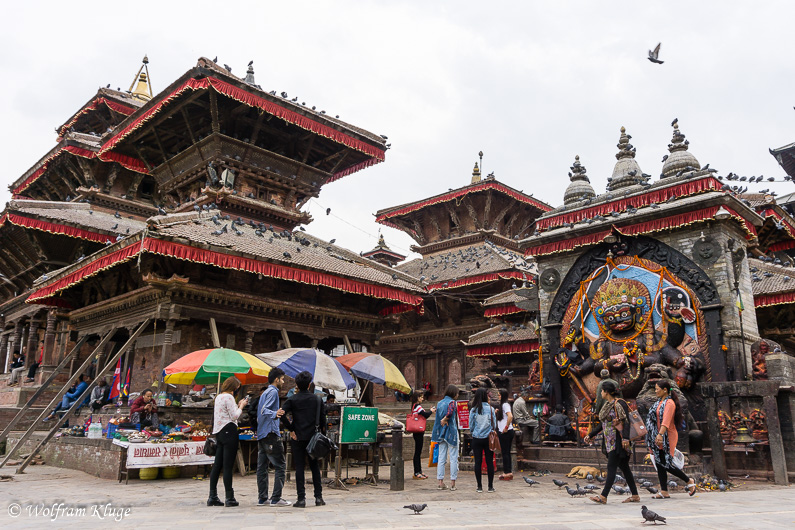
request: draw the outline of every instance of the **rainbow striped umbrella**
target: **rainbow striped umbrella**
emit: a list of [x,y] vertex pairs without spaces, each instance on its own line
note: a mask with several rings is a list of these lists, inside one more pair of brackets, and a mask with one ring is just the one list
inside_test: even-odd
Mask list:
[[174,384],[217,384],[229,377],[236,376],[244,384],[265,383],[271,367],[253,355],[238,351],[225,348],[215,348],[192,352],[172,363],[164,369],[165,376],[164,382]]
[[255,355],[273,367],[278,367],[284,371],[286,375],[293,378],[302,371],[307,371],[313,375],[313,381],[316,386],[342,391],[354,388],[357,384],[343,366],[333,358],[314,348],[290,348],[279,351]]
[[357,352],[335,358],[354,375],[358,377],[377,384],[384,384],[389,388],[396,390],[404,394],[411,393],[411,388],[403,375],[397,367],[389,360],[377,354],[362,352]]

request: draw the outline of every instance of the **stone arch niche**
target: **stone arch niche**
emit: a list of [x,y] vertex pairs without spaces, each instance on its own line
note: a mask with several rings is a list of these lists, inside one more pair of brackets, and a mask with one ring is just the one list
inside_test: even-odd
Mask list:
[[448,364],[448,384],[458,385],[462,384],[462,364],[460,360],[455,358],[450,360]]
[[580,256],[566,274],[551,303],[545,327],[547,331],[549,360],[546,364],[545,375],[552,383],[555,403],[561,403],[562,382],[560,374],[552,359],[561,346],[560,331],[564,324],[564,317],[571,301],[577,294],[581,284],[597,269],[605,265],[609,252],[614,256],[636,256],[663,266],[672,274],[685,283],[688,288],[698,299],[703,316],[708,340],[707,350],[712,382],[727,381],[727,366],[721,347],[723,343],[720,310],[722,306],[718,290],[707,274],[696,264],[680,252],[657,240],[644,236],[622,237],[619,242],[611,244],[603,243],[588,250]]
[[413,361],[409,361],[404,364],[402,372],[404,376],[410,387],[417,388],[416,383],[416,368]]

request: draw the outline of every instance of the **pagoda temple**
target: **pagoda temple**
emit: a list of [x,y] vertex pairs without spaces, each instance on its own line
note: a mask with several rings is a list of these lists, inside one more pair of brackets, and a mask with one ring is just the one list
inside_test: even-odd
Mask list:
[[[140,69],[129,91],[102,89],[59,128],[57,145],[10,186],[14,196],[0,216],[0,240],[5,251],[0,258],[0,347],[7,366],[12,353],[25,352],[28,364],[43,357],[37,380],[48,375],[81,336],[95,337],[116,330],[96,364],[120,347],[138,324],[152,318],[152,323],[124,355],[125,373],[130,373],[132,392],[158,384],[164,366],[190,351],[212,346],[210,319],[216,320],[220,345],[249,352],[270,351],[284,347],[313,346],[328,351],[342,343],[372,345],[380,332],[383,316],[409,311],[422,314],[424,286],[412,276],[296,229],[313,219],[300,208],[327,184],[385,160],[385,139],[257,85],[252,65],[243,79],[203,57],[197,64],[159,93],[153,94],[147,70]],[[77,360],[83,360],[92,347],[85,344]]]
[[386,326],[378,344],[378,351],[393,360],[403,372],[409,383],[417,388],[428,387],[438,396],[448,384],[463,384],[468,376],[483,373],[498,365],[502,370],[515,366],[518,380],[531,360],[531,352],[538,348],[532,338],[519,343],[494,344],[492,349],[467,351],[467,338],[501,321],[485,314],[484,300],[517,284],[535,284],[535,264],[519,252],[519,239],[530,230],[538,217],[551,208],[544,202],[502,183],[492,176],[483,179],[476,163],[468,185],[418,201],[380,210],[376,214],[376,222],[405,231],[417,243],[410,248],[422,257],[398,265],[394,268],[419,280],[426,290],[424,314],[405,312],[394,317],[391,326]]

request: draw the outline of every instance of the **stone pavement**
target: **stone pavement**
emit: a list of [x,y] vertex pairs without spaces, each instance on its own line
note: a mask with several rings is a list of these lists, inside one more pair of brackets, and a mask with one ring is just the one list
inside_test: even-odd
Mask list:
[[[238,508],[205,507],[209,482],[186,479],[146,481],[133,480],[127,485],[90,476],[82,472],[45,466],[33,466],[25,475],[15,475],[12,482],[0,482],[0,522],[3,528],[30,528],[44,526],[60,528],[113,526],[115,514],[124,515],[121,523],[136,528],[178,527],[183,528],[298,528],[307,527],[323,529],[378,528],[520,528],[557,529],[610,528],[642,528],[639,504],[620,504],[621,496],[612,495],[607,506],[596,505],[584,498],[572,498],[550,482],[556,475],[534,478],[544,484],[530,488],[521,479],[510,482],[495,481],[496,493],[475,493],[473,472],[459,475],[457,492],[436,491],[436,480],[412,481],[408,472],[405,492],[391,492],[387,484],[376,486],[356,485],[347,492],[325,488],[323,493],[328,506],[303,508],[257,508],[256,482],[254,476],[235,476],[234,482],[237,500],[242,504]],[[730,492],[699,492],[692,499],[684,493],[673,493],[671,500],[652,500],[648,494],[641,495],[643,503],[667,518],[670,526],[681,528],[795,528],[795,489],[739,481],[741,486]],[[422,515],[415,516],[402,505],[423,502],[429,505]],[[285,499],[295,500],[295,486],[290,481],[285,487]],[[2,469],[3,474],[13,474],[13,468]],[[81,507],[85,508],[85,513],[70,512]],[[53,513],[53,504],[64,504]]]

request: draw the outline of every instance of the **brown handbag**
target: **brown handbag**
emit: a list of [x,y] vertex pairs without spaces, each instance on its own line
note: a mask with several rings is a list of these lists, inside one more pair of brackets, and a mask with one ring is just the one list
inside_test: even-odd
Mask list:
[[497,431],[496,432],[496,427],[494,424],[494,418],[490,410],[490,417],[492,429],[488,436],[489,446],[489,450],[490,450],[496,453],[501,452],[501,448]]
[[[630,424],[630,432],[628,440],[631,441],[636,441],[644,439],[647,433],[647,429],[638,411],[629,409],[628,412],[628,420]],[[613,427],[621,433],[623,430],[623,422],[617,421]],[[618,401],[616,399],[616,407]]]

